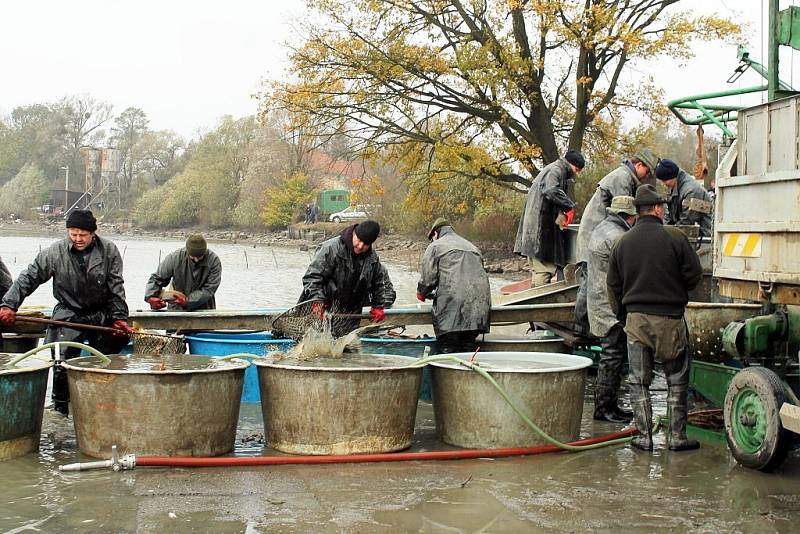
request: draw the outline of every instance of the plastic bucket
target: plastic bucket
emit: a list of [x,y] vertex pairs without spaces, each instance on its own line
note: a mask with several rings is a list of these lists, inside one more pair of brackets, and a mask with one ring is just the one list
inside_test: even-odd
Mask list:
[[[186,336],[190,354],[205,355],[216,357],[242,353],[248,353],[261,356],[278,351],[285,351],[295,344],[295,340],[274,338],[270,331],[245,333],[239,332],[202,332]],[[242,402],[256,404],[261,402],[259,390],[258,374],[255,366],[249,366],[245,372],[244,388],[242,394]]]

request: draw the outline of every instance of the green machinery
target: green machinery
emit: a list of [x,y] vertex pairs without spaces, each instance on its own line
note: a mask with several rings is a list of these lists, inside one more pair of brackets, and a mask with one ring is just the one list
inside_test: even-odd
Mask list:
[[[723,365],[699,361],[693,363],[691,381],[697,391],[723,409],[726,441],[736,460],[744,466],[767,471],[777,468],[785,458],[794,440],[794,433],[800,433],[800,408],[797,395],[800,390],[800,187],[800,149],[797,142],[800,130],[800,96],[778,77],[778,46],[785,45],[800,50],[800,9],[794,6],[779,12],[777,0],[767,0],[769,4],[769,69],[754,61],[744,49],[739,49],[740,65],[729,82],[751,67],[767,80],[764,85],[673,100],[668,104],[674,114],[685,124],[718,126],[729,142],[716,174],[717,194],[715,209],[713,252],[713,274],[722,297],[761,304],[764,314],[728,324],[722,331],[722,345],[728,359]],[[720,97],[767,90],[769,102],[746,109],[713,102]],[[734,120],[737,124],[735,133],[729,127]]]

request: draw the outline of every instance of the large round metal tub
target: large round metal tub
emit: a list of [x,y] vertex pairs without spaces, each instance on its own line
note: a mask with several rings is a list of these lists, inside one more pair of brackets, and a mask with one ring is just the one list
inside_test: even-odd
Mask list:
[[[196,456],[217,456],[233,451],[245,370],[250,363],[242,360],[225,361],[207,356],[187,355],[169,355],[163,359],[134,356],[115,355],[107,368],[99,367],[97,357],[83,357],[69,360],[62,365],[67,369],[71,405],[79,450],[88,456],[108,458],[113,444],[117,446],[121,454]],[[158,366],[161,360],[167,365]]]
[[402,450],[411,445],[423,367],[410,367],[418,359],[406,356],[373,354],[347,354],[341,359],[322,358],[310,361],[286,360],[275,361],[270,359],[253,361],[258,368],[265,433],[268,445],[277,450],[290,453],[316,455],[378,453]]
[[24,455],[38,450],[40,438],[46,390],[49,370],[53,366],[53,361],[30,357],[10,368],[6,365],[15,355],[0,354],[0,461]]
[[[474,359],[485,367],[529,418],[551,436],[561,441],[571,441],[578,437],[582,413],[586,372],[593,362],[588,358],[566,354],[518,352],[480,352]],[[547,443],[518,416],[487,380],[476,372],[454,362],[435,362],[431,364],[433,383],[433,399],[437,433],[442,442],[461,447],[482,448],[535,446]],[[472,353],[451,354],[463,360],[471,359]]]
[[552,337],[542,338],[538,339],[525,336],[518,336],[486,334],[483,339],[479,338],[479,346],[481,352],[536,352],[559,353],[565,350],[564,338]]

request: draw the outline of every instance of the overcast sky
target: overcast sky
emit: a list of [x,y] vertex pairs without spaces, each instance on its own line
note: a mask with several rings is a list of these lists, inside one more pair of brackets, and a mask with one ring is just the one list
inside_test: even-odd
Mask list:
[[[304,0],[199,2],[171,0],[152,1],[88,0],[25,0],[0,3],[0,49],[2,56],[0,91],[0,114],[7,114],[16,106],[57,100],[67,95],[86,93],[113,104],[115,114],[130,106],[143,108],[155,129],[171,129],[189,138],[199,129],[211,129],[219,117],[228,114],[238,117],[256,112],[256,102],[250,96],[258,89],[260,80],[281,77],[287,65],[285,42],[293,38],[291,21],[304,14]],[[681,67],[666,60],[642,66],[640,72],[652,75],[664,89],[666,99],[727,88],[725,82],[736,66],[735,47],[718,44],[698,47],[696,57]],[[688,0],[680,4],[749,22],[748,43],[754,56],[761,57],[762,0]],[[789,50],[781,76],[788,81],[796,75],[800,86],[800,65],[789,68]],[[758,75],[748,73],[735,85],[746,86],[761,83]]]

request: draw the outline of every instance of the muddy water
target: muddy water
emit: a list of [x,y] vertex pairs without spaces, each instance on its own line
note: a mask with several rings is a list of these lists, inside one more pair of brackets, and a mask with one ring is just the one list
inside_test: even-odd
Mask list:
[[[724,447],[707,443],[699,451],[667,453],[662,433],[657,436],[654,454],[638,453],[625,446],[574,454],[561,454],[505,459],[341,465],[182,469],[141,468],[117,474],[109,470],[61,474],[58,465],[89,459],[79,455],[71,419],[46,411],[40,453],[0,463],[0,532],[308,532],[552,532],[599,531],[796,532],[800,519],[800,455],[794,451],[778,473],[769,475],[738,468]],[[293,250],[211,244],[224,261],[224,280],[218,296],[219,307],[287,306],[295,302],[309,254]],[[181,245],[176,241],[151,242],[115,239],[125,253],[126,288],[132,309],[141,308],[145,281],[157,264],[159,249],[163,255]],[[260,405],[242,405],[235,455],[271,454],[264,444]],[[0,251],[15,276],[38,251],[37,240],[45,247],[51,239],[0,237]],[[436,441],[432,405],[420,402],[412,450],[449,449]],[[390,272],[398,290],[400,304],[412,304],[416,274],[390,265]],[[597,435],[617,430],[620,426],[591,421],[591,390],[584,408],[581,436]],[[50,288],[41,288],[28,302],[52,306]],[[655,392],[655,413],[664,414],[664,391]],[[656,390],[665,389],[662,378],[653,385]]]
[[139,355],[107,355],[111,361],[106,362],[95,356],[89,356],[69,361],[69,365],[82,369],[91,369],[130,372],[134,373],[141,372],[197,371],[226,369],[246,366],[245,362],[219,359],[211,357],[185,354],[178,355],[151,356]]

